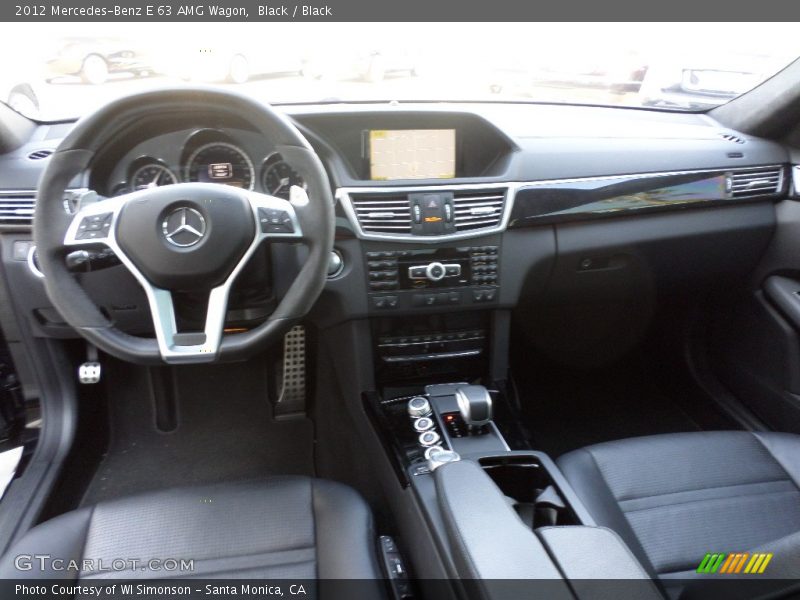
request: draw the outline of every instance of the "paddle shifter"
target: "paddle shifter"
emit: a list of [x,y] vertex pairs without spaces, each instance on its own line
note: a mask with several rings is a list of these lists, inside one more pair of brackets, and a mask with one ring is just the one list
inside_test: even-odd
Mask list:
[[455,392],[455,396],[461,416],[467,426],[470,433],[476,432],[492,421],[493,414],[492,409],[492,400],[488,391],[484,386],[478,385],[464,385],[456,388]]

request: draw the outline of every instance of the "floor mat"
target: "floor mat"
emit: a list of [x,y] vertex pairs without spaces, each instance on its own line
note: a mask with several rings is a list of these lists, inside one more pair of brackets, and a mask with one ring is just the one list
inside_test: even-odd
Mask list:
[[[709,399],[699,398],[699,392],[686,385],[677,376],[665,382],[663,373],[655,373],[645,361],[635,357],[601,369],[583,370],[566,367],[538,358],[514,369],[515,382],[522,405],[525,424],[531,432],[534,446],[555,457],[572,450],[596,443],[645,435],[713,429],[737,429],[737,425],[723,415],[709,408]],[[533,350],[519,356],[533,356]]]
[[108,365],[106,378],[115,384],[109,389],[110,437],[109,448],[83,498],[83,505],[148,490],[174,486],[248,479],[279,474],[313,475],[313,424],[307,418],[273,421],[267,395],[267,380],[262,368],[255,362],[181,367],[175,370],[175,386],[177,401],[177,429],[166,434],[156,428],[155,406],[150,379],[145,370],[114,361]]

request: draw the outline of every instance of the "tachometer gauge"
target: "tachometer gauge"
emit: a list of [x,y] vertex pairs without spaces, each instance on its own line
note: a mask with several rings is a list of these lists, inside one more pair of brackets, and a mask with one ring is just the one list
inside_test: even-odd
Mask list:
[[130,187],[132,191],[169,185],[178,183],[177,176],[167,167],[158,163],[145,164],[134,171],[130,179]]
[[241,149],[232,144],[224,142],[213,142],[199,147],[190,156],[186,167],[188,180],[194,182],[220,183],[251,190],[254,186],[254,168],[251,160]]
[[278,159],[273,161],[268,161],[265,165],[262,182],[265,191],[271,195],[287,199],[289,198],[289,189],[293,184],[306,189],[307,185],[297,172],[293,169],[284,161],[278,157]]

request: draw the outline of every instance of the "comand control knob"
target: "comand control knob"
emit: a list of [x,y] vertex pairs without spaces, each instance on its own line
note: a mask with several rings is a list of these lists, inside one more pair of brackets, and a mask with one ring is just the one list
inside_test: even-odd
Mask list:
[[418,396],[413,398],[408,402],[407,409],[410,416],[414,418],[425,417],[431,414],[431,407],[429,401],[425,398],[421,396]]
[[446,269],[444,265],[440,262],[432,262],[427,265],[425,272],[426,276],[429,280],[434,282],[442,280],[446,274]]
[[434,471],[438,468],[446,464],[460,460],[460,455],[454,451],[445,449],[440,446],[438,446],[429,449],[429,452],[426,451],[426,457],[428,461],[429,470]]

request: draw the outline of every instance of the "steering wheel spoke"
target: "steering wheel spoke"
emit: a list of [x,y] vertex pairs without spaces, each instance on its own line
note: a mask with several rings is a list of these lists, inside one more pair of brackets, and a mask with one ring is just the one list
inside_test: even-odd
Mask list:
[[178,330],[172,292],[151,286],[145,288],[150,306],[157,340],[162,358],[166,362],[172,364],[207,362],[215,360],[219,351],[227,308],[227,299],[229,288],[223,285],[211,290],[209,294],[207,313],[203,331],[195,332],[179,332]]

